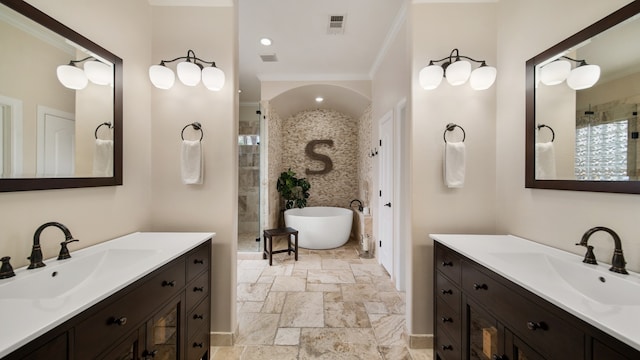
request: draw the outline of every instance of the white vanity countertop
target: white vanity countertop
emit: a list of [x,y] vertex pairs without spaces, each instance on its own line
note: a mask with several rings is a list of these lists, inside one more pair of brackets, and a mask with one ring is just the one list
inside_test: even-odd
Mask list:
[[[581,263],[584,257],[511,235],[430,234],[431,238],[528,290],[544,299],[636,349],[640,350],[640,332],[638,328],[640,319],[640,274],[629,271],[629,275],[618,274],[608,270],[610,265],[606,264],[592,265]],[[600,293],[604,299],[608,293],[622,294],[610,303],[606,300],[597,301],[583,294],[574,287],[575,283],[583,281],[587,286],[583,288],[596,294]],[[553,268],[552,262],[544,259],[561,259],[557,263],[566,264],[576,276],[570,281],[559,274],[559,267]],[[608,263],[613,253],[613,241],[610,253],[598,255]],[[602,277],[607,280],[604,284],[597,279]],[[613,290],[610,286],[619,286]],[[573,271],[574,263],[577,271]]]
[[[79,250],[73,251],[73,244],[69,245],[72,258],[59,261],[54,257],[45,261],[46,267],[30,270],[25,267],[15,270],[16,276],[8,279],[0,280],[0,358],[5,356],[129,285],[215,236],[215,233],[181,233],[134,233]],[[56,278],[68,279],[76,264],[90,268],[91,273],[85,276],[92,281],[80,280],[74,289],[53,297],[47,295],[44,288],[26,289],[37,278],[42,279],[51,278],[51,274],[57,270],[63,275]],[[106,264],[118,263],[115,269],[91,265],[92,259],[99,259]],[[22,295],[11,295],[18,292]],[[109,257],[101,255],[108,253]],[[50,256],[56,254],[44,254]],[[87,271],[83,268],[79,271]],[[39,291],[43,292],[41,297]]]

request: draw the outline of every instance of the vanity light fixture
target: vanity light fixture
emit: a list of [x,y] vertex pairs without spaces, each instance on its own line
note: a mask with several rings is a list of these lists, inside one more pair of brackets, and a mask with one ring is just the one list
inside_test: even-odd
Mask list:
[[[437,88],[442,81],[443,77],[446,78],[448,83],[453,86],[459,86],[469,81],[471,87],[475,90],[484,90],[490,88],[496,80],[497,71],[495,67],[488,66],[484,60],[476,60],[466,56],[460,55],[458,49],[453,49],[448,57],[437,60],[430,60],[429,65],[423,68],[419,74],[419,84],[426,90],[432,90]],[[472,71],[472,62],[481,65]],[[442,63],[441,65],[436,63]]]
[[[87,85],[89,81],[98,85],[109,85],[112,83],[113,75],[113,71],[112,67],[98,60],[92,56],[90,56],[80,60],[72,60],[66,65],[61,65],[57,67],[56,72],[58,80],[66,87],[71,89],[78,90],[84,89]],[[78,67],[77,65],[83,62],[85,62],[83,68]]]
[[[574,90],[581,90],[589,88],[596,84],[600,76],[600,67],[597,65],[587,64],[586,60],[578,60],[570,58],[566,56],[562,56],[556,60],[543,66],[540,71],[540,81],[546,85],[551,86],[559,84],[566,80],[568,86]],[[576,67],[571,70],[571,61],[576,63]]]
[[175,84],[175,73],[165,64],[181,60],[186,60],[177,64],[177,74],[179,79],[184,85],[191,86],[195,86],[201,81],[208,90],[217,91],[221,90],[225,82],[225,75],[223,71],[216,67],[215,62],[211,61],[205,61],[197,57],[193,50],[188,50],[187,56],[180,57],[170,60],[161,60],[160,65],[152,65],[149,69],[149,77],[154,86],[161,89],[169,89]]

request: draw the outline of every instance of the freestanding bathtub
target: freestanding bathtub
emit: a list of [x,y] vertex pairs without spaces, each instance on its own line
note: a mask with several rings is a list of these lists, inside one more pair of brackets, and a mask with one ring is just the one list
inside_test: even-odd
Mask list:
[[285,210],[285,225],[291,227],[299,231],[299,237],[298,242],[300,247],[308,249],[330,249],[339,247],[343,245],[348,241],[350,236],[353,218],[353,213],[351,209],[332,207],[308,207]]

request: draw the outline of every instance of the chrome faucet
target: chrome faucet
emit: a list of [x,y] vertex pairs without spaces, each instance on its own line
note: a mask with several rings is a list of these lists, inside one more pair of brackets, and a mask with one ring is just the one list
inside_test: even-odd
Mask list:
[[357,202],[358,204],[358,209],[361,213],[363,210],[363,206],[362,202],[358,199],[355,199],[350,202],[350,207],[352,207],[354,202]]
[[67,244],[71,242],[80,241],[73,238],[68,228],[59,222],[49,222],[40,226],[36,231],[34,235],[33,244],[31,255],[29,258],[30,262],[28,269],[33,269],[47,266],[43,262],[43,257],[40,244],[40,236],[42,231],[46,228],[52,226],[59,228],[65,234],[65,241],[61,243],[60,242],[61,248],[58,258],[58,260],[70,258],[71,257],[67,248]]
[[587,247],[587,252],[583,261],[583,262],[591,264],[597,264],[593,250],[593,246],[589,246],[588,243],[589,238],[596,232],[600,231],[604,231],[610,234],[614,241],[614,251],[612,261],[612,266],[609,270],[617,273],[628,274],[625,268],[626,262],[623,255],[622,247],[620,238],[614,230],[602,226],[598,226],[588,230],[584,233],[580,242],[575,245]]

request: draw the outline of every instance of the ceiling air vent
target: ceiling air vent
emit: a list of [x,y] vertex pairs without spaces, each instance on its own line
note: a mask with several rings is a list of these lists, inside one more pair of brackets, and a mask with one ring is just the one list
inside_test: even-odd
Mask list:
[[328,30],[328,34],[343,34],[344,32],[345,25],[346,15],[330,15],[329,18]]
[[276,55],[275,53],[273,54],[261,54],[260,57],[261,58],[263,62],[277,62],[278,60]]

